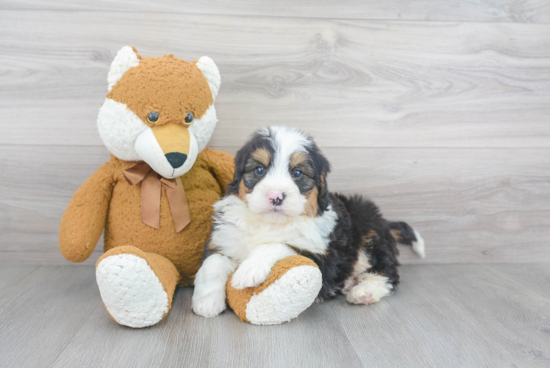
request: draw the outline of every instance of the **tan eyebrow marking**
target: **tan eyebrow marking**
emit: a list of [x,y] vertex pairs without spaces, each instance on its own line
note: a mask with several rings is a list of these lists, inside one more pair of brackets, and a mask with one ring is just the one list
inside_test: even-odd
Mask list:
[[303,152],[296,152],[292,154],[290,161],[290,167],[293,168],[299,166],[308,162],[309,158],[307,154]]
[[261,163],[266,167],[268,167],[270,163],[271,159],[271,156],[269,152],[264,148],[260,148],[251,153],[251,157],[255,160]]

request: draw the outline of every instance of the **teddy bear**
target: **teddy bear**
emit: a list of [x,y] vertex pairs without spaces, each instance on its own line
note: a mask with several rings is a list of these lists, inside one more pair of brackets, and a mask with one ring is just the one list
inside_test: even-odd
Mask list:
[[[111,159],[90,176],[75,193],[62,218],[59,233],[60,252],[68,261],[81,262],[90,257],[104,229],[104,253],[96,263],[96,278],[102,300],[111,318],[121,325],[138,328],[154,325],[164,318],[170,310],[176,287],[191,286],[201,263],[203,251],[212,228],[213,204],[223,196],[227,184],[233,180],[234,164],[232,155],[205,147],[218,123],[214,103],[221,81],[219,70],[211,58],[204,56],[193,62],[187,62],[172,55],[142,58],[134,47],[126,46],[118,51],[108,73],[108,93],[99,111],[97,125],[101,139],[111,154]],[[259,287],[242,290],[227,289],[229,304],[244,321],[255,322],[257,318],[247,317],[247,309],[261,315],[260,320],[279,323],[295,317],[309,306],[314,300],[294,291],[295,296],[288,298],[284,293],[293,288],[278,286],[299,270],[295,267],[317,267],[306,258],[282,260],[273,270],[271,277]],[[275,294],[277,301],[269,303]]]

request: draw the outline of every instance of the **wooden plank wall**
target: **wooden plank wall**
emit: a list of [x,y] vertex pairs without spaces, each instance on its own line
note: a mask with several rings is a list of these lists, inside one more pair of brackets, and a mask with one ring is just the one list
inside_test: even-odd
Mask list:
[[[216,60],[224,80],[216,105],[220,121],[210,146],[234,153],[254,129],[272,124],[299,126],[314,135],[335,168],[329,179],[330,188],[347,193],[362,193],[376,200],[388,218],[406,220],[420,230],[427,242],[427,260],[419,261],[405,248],[400,259],[405,263],[519,262],[550,261],[550,3],[542,0],[515,2],[489,1],[377,1],[373,0],[327,1],[179,1],[63,1],[1,0],[0,5],[0,163],[0,263],[66,264],[57,250],[57,229],[64,210],[76,188],[109,157],[99,138],[95,123],[99,107],[105,96],[107,70],[117,50],[124,45],[135,45],[143,56],[158,56],[170,53],[192,61],[205,54]],[[100,245],[88,263],[94,263],[101,252]]]

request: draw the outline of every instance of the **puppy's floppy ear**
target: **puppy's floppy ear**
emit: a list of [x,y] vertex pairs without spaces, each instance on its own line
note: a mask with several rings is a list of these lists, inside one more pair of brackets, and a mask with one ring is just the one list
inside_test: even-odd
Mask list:
[[330,200],[328,187],[326,178],[328,173],[330,172],[330,165],[327,159],[323,155],[318,148],[314,145],[311,149],[310,153],[317,175],[316,180],[316,184],[318,191],[318,216],[322,215],[328,208],[331,202]]
[[327,185],[326,178],[326,173],[325,173],[320,176],[319,180],[318,189],[319,193],[318,194],[318,214],[320,215],[325,211],[327,210],[330,203],[329,192]]
[[235,157],[235,171],[233,181],[227,185],[227,190],[226,194],[230,194],[239,195],[239,188],[245,166],[245,161],[247,156],[248,150],[246,145],[240,149],[237,153]]

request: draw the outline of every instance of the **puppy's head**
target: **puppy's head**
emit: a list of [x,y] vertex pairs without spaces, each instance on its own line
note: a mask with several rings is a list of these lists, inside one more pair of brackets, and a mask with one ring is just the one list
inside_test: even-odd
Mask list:
[[329,199],[326,176],[330,170],[329,164],[309,135],[295,128],[281,127],[270,127],[257,131],[251,138],[238,152],[235,159],[235,174],[233,182],[229,186],[228,193],[235,195],[245,202],[252,212],[265,215],[266,220],[281,220],[288,217],[305,216],[313,217],[322,215],[329,205]]

